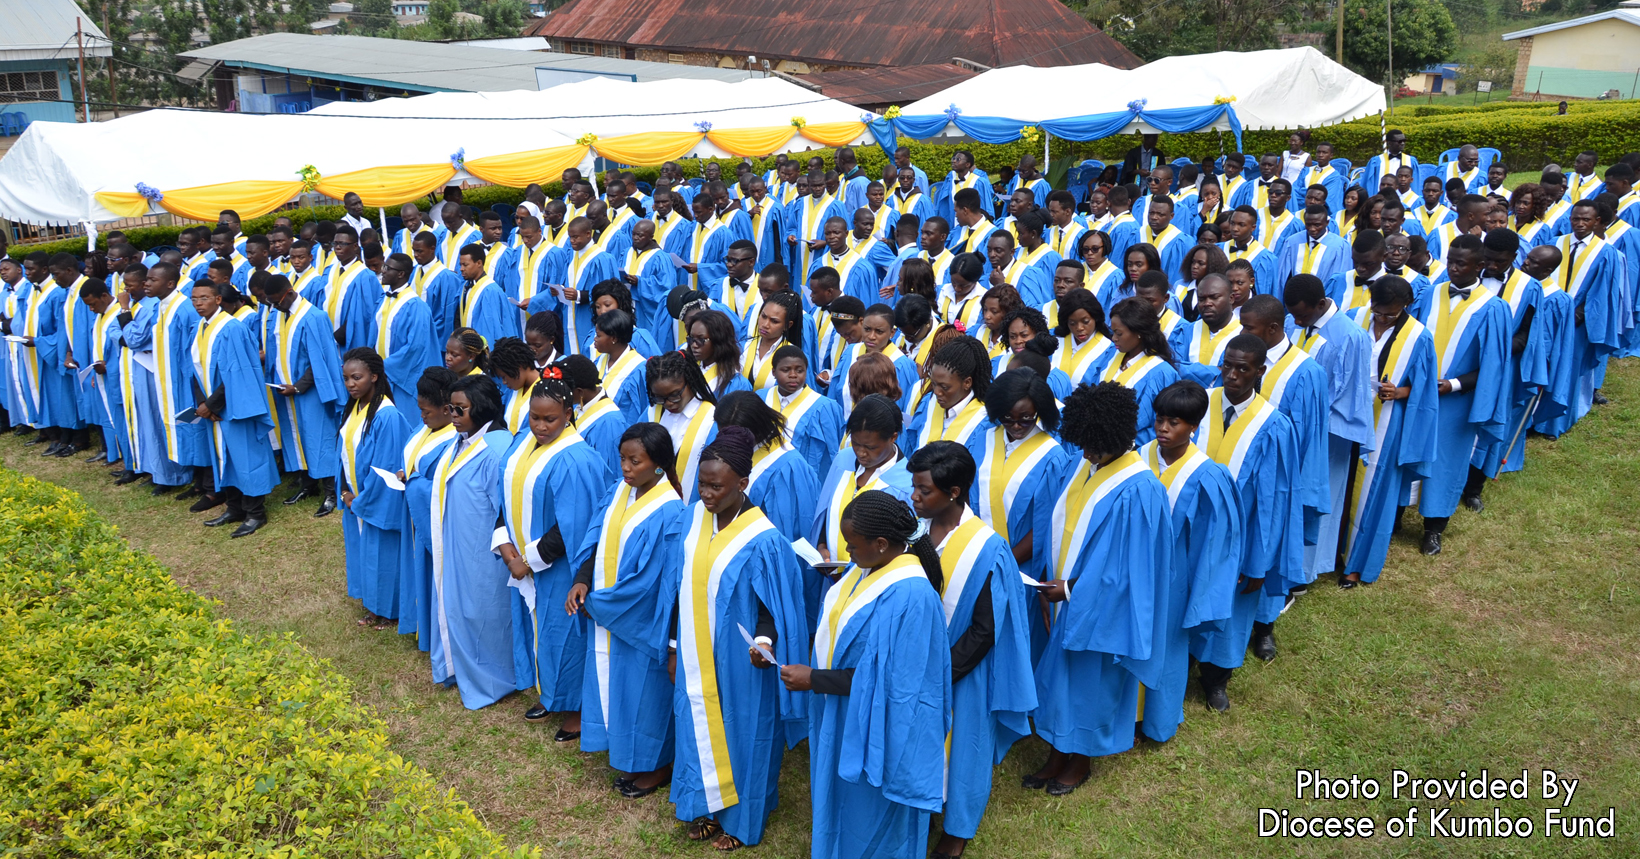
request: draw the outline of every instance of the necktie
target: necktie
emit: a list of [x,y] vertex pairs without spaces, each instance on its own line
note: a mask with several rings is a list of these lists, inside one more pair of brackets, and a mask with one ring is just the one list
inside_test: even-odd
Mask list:
[[1227,403],[1224,410],[1223,419],[1223,429],[1228,430],[1233,422],[1235,417],[1235,408],[1233,404]]

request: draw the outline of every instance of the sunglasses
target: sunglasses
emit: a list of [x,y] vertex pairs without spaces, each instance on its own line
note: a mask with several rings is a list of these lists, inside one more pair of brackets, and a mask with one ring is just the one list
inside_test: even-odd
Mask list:
[[1007,416],[1000,419],[1000,423],[1005,426],[1020,428],[1030,427],[1036,424],[1038,420],[1038,415],[1031,415],[1026,417],[1018,418]]
[[448,414],[457,417],[465,416],[470,407],[459,406],[452,404],[447,404],[443,410]]

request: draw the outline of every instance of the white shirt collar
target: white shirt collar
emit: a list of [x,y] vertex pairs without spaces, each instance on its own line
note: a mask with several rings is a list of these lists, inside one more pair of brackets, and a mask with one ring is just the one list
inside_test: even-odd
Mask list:
[[1009,439],[1004,429],[1005,455],[1011,455],[1018,448],[1036,435],[1041,432],[1040,425],[1033,425],[1024,437],[1016,441]]
[[950,424],[974,399],[974,394],[971,392],[953,408],[946,411],[944,418],[944,426],[941,428],[948,428]]
[[1275,346],[1270,347],[1267,351],[1266,366],[1272,366],[1278,362],[1286,353],[1291,346],[1290,342],[1284,334],[1282,338]]

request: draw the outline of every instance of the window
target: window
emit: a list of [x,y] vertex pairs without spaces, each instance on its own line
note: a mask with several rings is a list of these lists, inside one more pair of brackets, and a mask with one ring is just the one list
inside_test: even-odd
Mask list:
[[26,71],[0,74],[0,103],[34,102],[39,101],[55,101],[61,97],[56,71]]
[[667,61],[670,64],[689,64],[688,57],[687,55],[678,53],[669,53]]
[[575,54],[581,54],[590,55],[594,54],[594,46],[588,43],[569,43],[569,52]]
[[619,59],[623,57],[623,52],[620,46],[610,45],[602,46],[602,56],[609,58],[614,58]]

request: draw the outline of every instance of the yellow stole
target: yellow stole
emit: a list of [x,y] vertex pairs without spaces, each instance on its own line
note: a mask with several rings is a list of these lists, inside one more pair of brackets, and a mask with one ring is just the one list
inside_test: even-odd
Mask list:
[[1005,427],[997,427],[987,432],[987,456],[978,476],[977,495],[979,514],[1006,542],[1011,542],[1009,528],[1009,512],[1020,488],[1020,477],[1031,472],[1046,455],[1059,446],[1050,434],[1039,430],[1021,442],[1011,455],[1007,453],[1007,440]]

